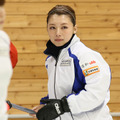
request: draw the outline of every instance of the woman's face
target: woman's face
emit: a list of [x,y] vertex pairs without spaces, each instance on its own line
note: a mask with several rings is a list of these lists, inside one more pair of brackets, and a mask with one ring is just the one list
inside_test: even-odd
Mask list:
[[5,20],[5,16],[6,16],[4,7],[0,6],[0,29],[4,28],[3,27],[4,22]]
[[70,19],[68,15],[59,15],[56,14],[52,15],[49,19],[47,27],[48,33],[49,36],[51,41],[54,45],[58,47],[58,46],[62,46],[63,45],[69,41],[73,34],[74,33],[76,33],[76,26],[73,26],[73,24]]

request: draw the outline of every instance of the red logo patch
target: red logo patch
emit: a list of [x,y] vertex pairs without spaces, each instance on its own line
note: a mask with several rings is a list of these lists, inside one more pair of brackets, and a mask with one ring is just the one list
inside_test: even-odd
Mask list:
[[93,62],[92,60],[89,64],[91,65],[97,62],[93,60]]

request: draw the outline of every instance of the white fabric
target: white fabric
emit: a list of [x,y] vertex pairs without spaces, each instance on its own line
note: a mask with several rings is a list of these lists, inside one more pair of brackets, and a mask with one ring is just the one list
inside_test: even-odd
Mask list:
[[[49,99],[53,98],[57,99],[61,99],[64,96],[68,96],[67,98],[70,109],[73,116],[74,120],[112,120],[112,118],[109,112],[109,108],[108,108],[107,104],[110,98],[109,91],[110,82],[111,76],[110,69],[108,65],[99,53],[90,49],[84,45],[76,35],[73,38],[73,39],[68,47],[63,49],[60,54],[58,60],[57,65],[54,64],[56,64],[56,60],[51,56],[47,58],[46,62],[46,66],[48,74],[48,91]],[[79,60],[78,64],[80,65],[76,66],[82,70],[82,71],[87,70],[91,68],[93,71],[91,72],[92,74],[84,77],[86,83],[84,89],[80,91],[80,92],[76,94],[73,90],[73,86],[75,81],[75,62],[78,63],[72,59],[75,57]],[[62,115],[61,116],[61,120],[73,120],[70,114],[71,113],[66,113]],[[92,68],[96,66],[99,68],[99,72],[94,73]],[[60,120],[59,116],[56,120]],[[72,55],[70,55],[69,49],[70,50]]]
[[0,30],[0,120],[7,120],[7,118],[8,118],[6,113],[7,109],[6,106],[6,102],[5,102],[7,97],[7,93],[8,87],[10,80],[10,79],[12,75],[12,68],[10,58],[10,40],[8,36],[5,32]]

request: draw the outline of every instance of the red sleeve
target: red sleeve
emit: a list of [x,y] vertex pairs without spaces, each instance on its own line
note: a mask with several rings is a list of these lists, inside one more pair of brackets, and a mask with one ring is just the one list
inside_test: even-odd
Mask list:
[[13,42],[10,42],[10,57],[13,69],[15,67],[18,61],[18,55],[16,47],[11,43]]

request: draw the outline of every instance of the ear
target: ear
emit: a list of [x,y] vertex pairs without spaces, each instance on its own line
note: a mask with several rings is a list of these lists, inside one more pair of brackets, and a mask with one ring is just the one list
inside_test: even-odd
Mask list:
[[77,25],[75,25],[74,28],[74,34],[78,33],[77,32]]

